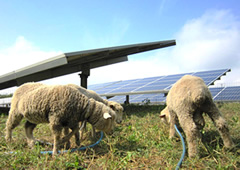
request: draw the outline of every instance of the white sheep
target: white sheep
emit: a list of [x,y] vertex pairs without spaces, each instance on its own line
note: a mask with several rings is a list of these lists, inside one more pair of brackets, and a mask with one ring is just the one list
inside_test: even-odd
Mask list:
[[170,123],[170,139],[174,136],[175,132],[174,125],[179,122],[186,136],[188,145],[188,153],[189,157],[194,157],[198,155],[197,146],[197,140],[201,138],[200,130],[204,127],[205,123],[203,116],[203,112],[208,114],[208,115],[212,120],[217,128],[223,140],[225,146],[229,148],[234,145],[229,133],[229,130],[226,122],[218,109],[212,99],[212,96],[208,88],[204,82],[201,78],[189,75],[185,75],[173,85],[169,92],[167,96],[166,103],[167,104],[166,108],[162,111],[160,116],[163,121]]
[[[91,98],[104,104],[108,106],[115,111],[117,116],[116,119],[116,121],[119,125],[122,121],[123,111],[123,107],[118,103],[114,101],[109,101],[105,99],[104,99],[94,91],[93,90],[89,90],[83,87],[73,84],[69,84],[66,86],[72,87],[77,89],[83,94],[89,98]],[[80,131],[80,135],[82,139],[83,133],[83,132],[86,128],[86,124],[84,124],[84,129]],[[95,137],[95,129],[92,125],[92,136]],[[67,128],[66,130],[65,128],[65,134],[69,133],[68,132]]]
[[119,125],[122,121],[123,111],[123,107],[118,103],[114,101],[109,101],[105,99],[104,99],[94,91],[92,90],[87,89],[83,87],[73,84],[68,84],[67,86],[75,88],[79,90],[79,91],[90,99],[91,98],[108,106],[113,109],[116,113],[117,115],[116,121]]
[[[15,92],[12,98],[12,103],[8,119],[6,123],[6,135],[5,137],[7,141],[11,141],[12,135],[12,131],[15,127],[19,125],[24,116],[27,120],[25,124],[25,130],[29,146],[32,146],[35,142],[33,135],[33,131],[37,124],[44,123],[48,123],[53,134],[54,138],[53,155],[57,155],[58,146],[68,141],[74,133],[75,135],[79,128],[79,122],[86,120],[88,122],[98,129],[107,133],[108,134],[112,134],[115,125],[116,113],[111,109],[105,105],[92,99],[88,99],[85,95],[81,94],[77,89],[70,87],[62,85],[45,85],[37,83],[26,83],[18,88]],[[61,132],[64,127],[72,129],[72,132],[60,140]]]

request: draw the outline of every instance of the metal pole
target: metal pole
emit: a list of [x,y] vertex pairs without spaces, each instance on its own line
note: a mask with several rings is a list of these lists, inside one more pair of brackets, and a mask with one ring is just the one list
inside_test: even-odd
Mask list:
[[87,89],[87,84],[88,86],[87,81],[89,75],[90,77],[90,69],[89,64],[85,64],[83,65],[82,66],[82,73],[80,74],[79,75],[81,79],[81,81],[80,85],[85,88]]

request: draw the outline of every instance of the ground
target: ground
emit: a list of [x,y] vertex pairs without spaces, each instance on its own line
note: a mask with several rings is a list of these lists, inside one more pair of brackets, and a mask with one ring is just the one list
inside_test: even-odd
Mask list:
[[[2,114],[0,120],[0,169],[89,169],[87,168],[97,169],[175,169],[182,153],[182,147],[180,139],[176,138],[172,140],[168,139],[168,126],[160,122],[159,113],[165,106],[153,106],[145,105],[141,106],[131,105],[125,107],[125,111],[124,119],[121,125],[117,125],[115,133],[111,136],[105,135],[101,143],[93,148],[78,152],[61,154],[54,158],[50,155],[42,155],[39,151],[52,150],[52,146],[45,146],[37,145],[32,149],[28,148],[23,127],[24,121],[13,132],[13,143],[6,143],[4,137],[4,129],[7,116]],[[182,169],[240,169],[240,103],[221,103],[217,105],[229,124],[229,128],[234,141],[237,145],[235,149],[229,151],[223,147],[223,143],[218,133],[210,119],[205,115],[206,125],[203,131],[203,138],[204,144],[199,143],[200,151],[200,159],[189,159],[186,155],[182,165]],[[53,140],[47,124],[40,124],[34,131],[35,138],[52,142]],[[86,133],[81,144],[83,146],[94,143],[97,139],[90,139],[90,133]],[[75,147],[73,138],[71,147]],[[88,131],[91,128],[88,124]],[[9,152],[14,150],[14,154]],[[98,139],[100,134],[97,135]]]

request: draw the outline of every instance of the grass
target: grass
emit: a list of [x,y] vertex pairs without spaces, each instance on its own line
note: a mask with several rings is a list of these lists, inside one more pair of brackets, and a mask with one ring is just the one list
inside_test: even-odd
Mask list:
[[[13,132],[13,143],[6,143],[4,136],[4,131],[7,115],[2,115],[0,119],[0,169],[175,169],[182,153],[182,148],[180,139],[176,137],[173,141],[168,139],[168,127],[160,122],[159,113],[163,106],[139,106],[131,105],[125,107],[124,121],[121,125],[117,125],[115,132],[112,136],[104,136],[103,140],[98,145],[93,148],[72,153],[61,154],[53,158],[51,155],[42,155],[39,151],[48,150],[52,150],[52,146],[46,146],[36,145],[33,149],[29,149],[27,145],[23,126],[24,120]],[[221,111],[228,123],[234,142],[237,144],[236,148],[230,151],[225,149],[222,141],[211,120],[205,115],[206,124],[203,133],[204,144],[199,143],[200,159],[189,159],[186,155],[182,165],[182,169],[240,169],[240,107],[240,103],[223,103],[218,105]],[[41,124],[33,131],[36,138],[52,142],[52,137],[47,124]],[[80,144],[84,146],[93,143],[99,139],[91,139],[90,135],[87,131],[84,141]],[[73,138],[71,147],[75,147]],[[14,151],[13,155],[6,152]]]

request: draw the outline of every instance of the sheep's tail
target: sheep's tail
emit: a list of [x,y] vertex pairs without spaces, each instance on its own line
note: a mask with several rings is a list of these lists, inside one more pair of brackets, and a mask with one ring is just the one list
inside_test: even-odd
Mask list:
[[208,89],[206,89],[202,88],[198,90],[193,92],[192,95],[192,100],[195,105],[199,106],[203,104],[210,95],[211,97],[211,95]]

